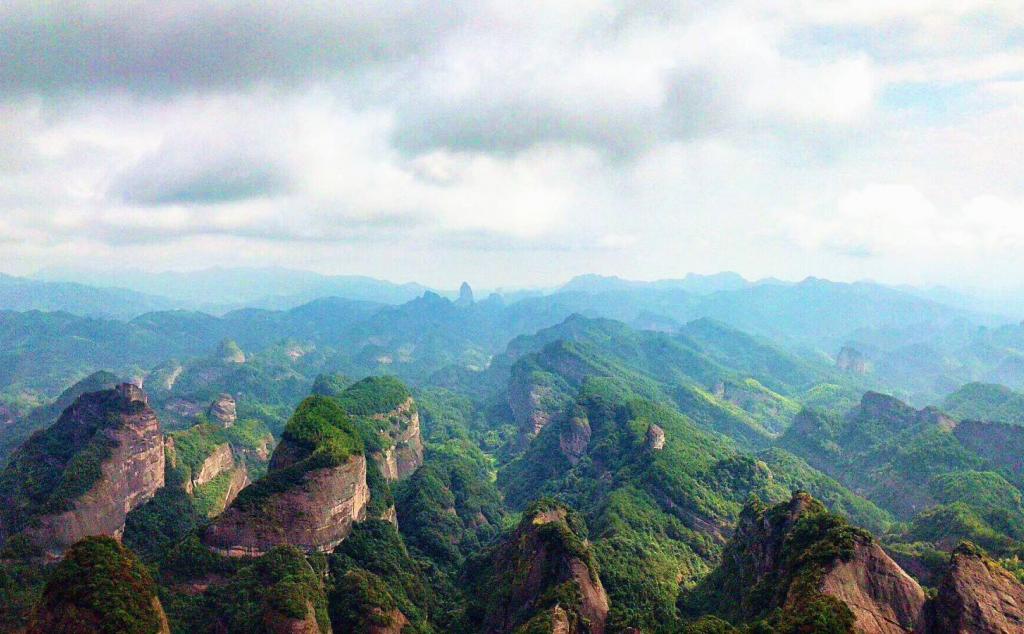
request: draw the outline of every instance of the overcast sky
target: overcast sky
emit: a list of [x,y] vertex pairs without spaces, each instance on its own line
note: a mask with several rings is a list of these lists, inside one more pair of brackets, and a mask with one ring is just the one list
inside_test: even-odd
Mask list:
[[278,265],[450,286],[465,278],[482,286],[550,284],[586,271],[646,279],[731,269],[749,276],[872,278],[890,282],[1002,285],[1024,280],[1024,6],[1022,0],[987,2],[968,0],[780,0],[769,2],[436,1],[343,2],[7,2],[0,3],[0,271],[23,274],[54,267],[188,269],[219,265]]

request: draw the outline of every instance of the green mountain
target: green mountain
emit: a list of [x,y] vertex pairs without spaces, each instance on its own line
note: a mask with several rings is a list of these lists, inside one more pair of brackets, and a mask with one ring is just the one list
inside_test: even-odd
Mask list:
[[102,318],[128,319],[144,313],[156,310],[165,310],[175,307],[175,301],[156,294],[146,294],[124,288],[119,288],[108,282],[99,286],[93,286],[70,282],[49,282],[11,276],[0,273],[0,311],[64,311],[78,315]]
[[[1014,326],[981,328],[988,318],[873,284],[747,282],[733,275],[645,283],[585,276],[552,293],[478,299],[465,287],[456,302],[431,292],[400,302],[324,298],[285,310],[247,308],[217,315],[178,310],[149,312],[125,321],[40,312],[0,313],[1,450],[13,456],[1,473],[0,630],[30,628],[39,604],[66,616],[67,599],[47,579],[61,579],[59,555],[76,550],[69,533],[117,535],[123,542],[100,577],[145,568],[149,582],[138,576],[140,598],[157,597],[171,632],[571,633],[834,632],[919,629],[940,622],[982,627],[1014,621],[1013,606],[1000,604],[977,619],[961,606],[1000,594],[1016,598],[1024,569],[1024,427],[1013,417],[1018,394],[1001,385],[946,385],[964,374],[1015,376],[1011,351],[1024,342]],[[942,410],[907,404],[934,393],[950,394]],[[114,591],[105,607],[146,614]],[[118,373],[146,386],[111,385]],[[210,275],[210,290],[230,278]]]
[[1024,425],[1024,394],[1001,385],[980,383],[969,383],[947,396],[942,405],[943,410],[958,419],[965,419],[1003,422]]

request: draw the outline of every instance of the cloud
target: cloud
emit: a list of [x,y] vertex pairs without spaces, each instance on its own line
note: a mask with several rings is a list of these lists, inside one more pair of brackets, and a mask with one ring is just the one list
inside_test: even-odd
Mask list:
[[921,258],[978,256],[1001,257],[1024,246],[1024,205],[1021,201],[1013,202],[989,195],[973,197],[960,206],[937,206],[914,186],[902,184],[872,184],[845,194],[837,201],[835,213],[829,214],[800,214],[789,218],[787,229],[791,238],[805,249],[820,249],[858,257],[880,257],[907,256]]
[[360,65],[386,63],[427,47],[460,17],[459,3],[398,0],[392,2],[298,3],[228,0],[212,3],[199,0],[184,0],[167,3],[128,3],[77,1],[41,4],[30,0],[13,0],[0,6],[0,93],[63,93],[71,91],[127,90],[150,95],[244,87],[252,83],[271,82],[293,83],[348,71]]
[[826,60],[804,59],[784,53],[778,28],[730,12],[714,13],[686,22],[651,23],[640,16],[614,12],[603,19],[590,15],[547,29],[509,27],[498,36],[458,32],[411,77],[398,102],[395,142],[412,153],[442,147],[460,150],[515,152],[536,144],[556,142],[593,146],[615,155],[630,155],[669,140],[697,138],[731,129],[746,130],[757,127],[847,124],[870,110],[877,88],[870,61],[863,54],[849,54]]
[[965,263],[985,252],[1010,263],[1023,234],[1016,219],[1024,193],[1015,157],[1021,144],[1022,14],[1006,2],[910,3],[733,0],[725,3],[503,0],[318,3],[240,2],[109,3],[83,1],[49,5],[17,0],[0,5],[0,267],[22,270],[77,258],[139,261],[160,268],[248,260],[435,280],[468,266],[512,284],[591,270],[646,278],[718,268],[770,275],[888,276],[933,270],[947,259]]
[[135,166],[131,171],[121,176],[114,186],[116,192],[125,202],[142,205],[187,204],[206,204],[219,203],[271,196],[283,193],[288,188],[288,180],[272,162],[267,162],[265,157],[238,157],[222,158],[196,163],[181,163],[179,157],[160,154],[148,159]]

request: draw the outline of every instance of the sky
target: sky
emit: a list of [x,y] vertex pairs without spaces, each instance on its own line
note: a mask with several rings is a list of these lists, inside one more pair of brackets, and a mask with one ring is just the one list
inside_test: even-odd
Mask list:
[[22,275],[55,268],[186,270],[216,266],[280,266],[453,287],[463,278],[484,286],[550,285],[587,271],[645,280],[732,269],[752,279],[767,276],[996,287],[1021,284],[1024,262],[1024,1],[792,0],[723,2],[412,0],[293,3],[281,1],[0,2],[0,271]]

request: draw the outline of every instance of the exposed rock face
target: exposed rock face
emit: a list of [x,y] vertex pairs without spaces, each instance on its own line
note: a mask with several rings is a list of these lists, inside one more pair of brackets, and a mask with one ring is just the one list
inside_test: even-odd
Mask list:
[[843,346],[836,357],[836,368],[852,374],[861,375],[867,375],[870,371],[870,365],[866,358],[857,350],[849,346]]
[[365,519],[370,494],[366,481],[366,461],[362,455],[355,455],[339,466],[307,471],[296,478],[293,485],[281,491],[252,491],[259,494],[246,496],[247,490],[208,528],[203,537],[203,542],[219,553],[230,556],[260,556],[275,546],[291,544],[307,552],[329,552],[349,535],[353,523]]
[[[185,491],[192,496],[197,489],[209,483],[224,473],[230,473],[230,479],[222,499],[216,500],[209,510],[211,516],[217,514],[229,505],[246,486],[250,483],[248,470],[245,465],[235,460],[232,448],[228,443],[222,443],[204,460],[199,469],[192,473],[191,479],[187,479],[184,484]],[[166,453],[169,459],[174,459],[173,439],[168,436],[168,443],[169,447]]]
[[[500,598],[489,594],[476,599],[485,603],[486,609],[482,630],[491,633],[508,633],[543,620],[562,629],[552,630],[574,634],[604,634],[609,606],[608,599],[592,561],[588,546],[573,529],[581,520],[570,514],[565,507],[551,503],[542,503],[527,510],[516,531],[492,552],[483,587],[486,593],[492,588],[503,588]],[[551,597],[550,590],[565,584],[573,586],[580,599],[578,604],[562,604]]]
[[821,580],[820,591],[825,595],[834,597],[844,602],[854,614],[858,630],[867,634],[903,634],[922,622],[925,595],[920,586],[908,575],[874,542],[857,541],[854,545],[853,557],[847,561],[836,561]]
[[[396,609],[386,613],[379,608],[373,608],[379,617],[373,620],[374,622],[369,625],[367,630],[367,634],[401,634],[405,627],[410,624],[406,616],[400,611]],[[385,625],[378,623],[388,623]]]
[[933,620],[930,631],[940,634],[1003,634],[1024,632],[1024,587],[1008,572],[973,546],[963,544],[954,551],[951,557],[950,567],[940,586],[933,608]]
[[536,436],[552,419],[552,411],[547,402],[552,395],[553,391],[551,387],[532,383],[524,377],[514,377],[509,387],[509,405],[522,434],[529,438]]
[[458,306],[471,306],[474,302],[474,297],[473,292],[470,286],[467,282],[463,282],[460,287],[459,296],[455,303]]
[[[120,535],[127,513],[150,499],[164,483],[164,444],[158,421],[141,388],[131,384],[122,384],[111,390],[89,393],[78,398],[51,428],[35,436],[22,447],[5,470],[4,478],[12,488],[5,491],[9,510],[15,509],[22,516],[8,515],[3,527],[4,534],[20,531],[26,515],[35,518],[24,532],[31,540],[54,556],[84,537],[95,535]],[[86,491],[65,502],[63,511],[46,512],[56,502],[39,503],[39,490],[28,491],[28,484],[9,481],[19,477],[19,471],[32,463],[46,464],[65,479],[71,476],[65,470],[76,465],[74,458],[83,451],[100,454],[98,475]],[[48,454],[45,446],[59,444],[64,455]],[[40,513],[24,506],[24,501],[34,497]],[[56,480],[50,494],[58,494],[61,480]]]
[[192,488],[201,486],[211,481],[221,474],[234,468],[235,464],[230,445],[227,443],[222,443],[216,447],[212,453],[205,459],[197,473],[193,473],[191,482]]
[[662,428],[655,424],[650,424],[646,433],[646,442],[648,449],[655,451],[659,451],[663,449],[665,444],[665,433]]
[[[53,424],[64,410],[71,406],[78,397],[86,393],[112,389],[122,382],[116,375],[105,371],[98,371],[79,381],[62,392],[54,402],[40,406],[26,413],[18,413],[17,409],[12,411],[13,416],[0,438],[0,465],[4,464],[10,454],[27,440],[34,431],[45,428]],[[4,409],[0,406],[0,412]],[[0,420],[4,415],[0,414]]]
[[384,477],[390,481],[402,480],[412,474],[423,462],[423,448],[419,414],[411,396],[393,411],[383,414],[372,415],[373,419],[381,422],[384,432],[391,440],[393,444],[381,453],[375,453],[373,457]]
[[[805,493],[796,493],[790,501],[769,509],[753,501],[745,507],[734,535],[723,554],[723,564],[709,576],[697,593],[704,605],[711,605],[717,614],[736,622],[746,622],[767,617],[780,607],[783,614],[796,613],[824,597],[841,601],[832,618],[838,621],[848,619],[849,624],[862,634],[904,634],[924,625],[926,597],[921,587],[894,562],[866,532],[849,526],[842,519],[827,512],[822,505]],[[820,553],[830,553],[825,560]]]
[[591,427],[585,414],[570,417],[560,435],[559,442],[561,452],[572,465],[576,465],[587,452],[591,435]]
[[230,427],[237,421],[236,406],[236,402],[233,396],[229,394],[221,394],[212,402],[207,411],[210,421],[220,425],[226,428]]

